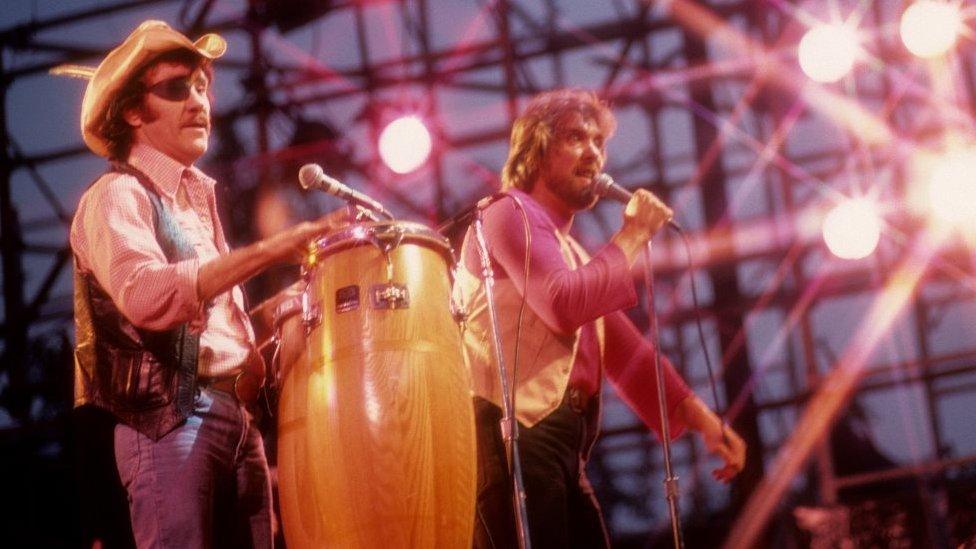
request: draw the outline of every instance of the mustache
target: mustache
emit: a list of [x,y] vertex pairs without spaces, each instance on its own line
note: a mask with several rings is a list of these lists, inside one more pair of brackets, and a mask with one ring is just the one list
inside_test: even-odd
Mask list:
[[211,122],[209,117],[204,117],[198,116],[184,122],[182,126],[202,126],[209,131],[211,128]]

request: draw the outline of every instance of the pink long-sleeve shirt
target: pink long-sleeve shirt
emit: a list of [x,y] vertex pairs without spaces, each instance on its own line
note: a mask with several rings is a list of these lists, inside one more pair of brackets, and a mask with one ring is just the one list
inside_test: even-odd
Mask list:
[[167,330],[186,322],[200,334],[199,376],[219,377],[240,371],[253,347],[253,331],[246,314],[241,289],[236,286],[207,303],[202,303],[197,293],[197,278],[200,265],[229,251],[215,207],[215,181],[196,168],[185,166],[150,147],[135,145],[127,162],[153,180],[164,207],[168,208],[197,254],[197,258],[169,263],[157,241],[153,225],[153,207],[144,188],[133,175],[112,173],[102,176],[83,195],[71,226],[70,242],[80,270],[92,273],[123,315],[134,325],[148,330]]
[[[656,431],[660,428],[657,388],[653,369],[654,349],[621,310],[636,304],[636,292],[626,256],[616,245],[609,243],[576,269],[566,264],[556,232],[568,220],[560,219],[522,191],[512,189],[511,194],[518,196],[525,207],[531,239],[529,277],[525,279],[525,236],[522,219],[514,200],[504,199],[486,209],[484,225],[495,277],[510,279],[532,309],[554,333],[569,334],[580,328],[580,341],[568,384],[594,396],[600,389],[600,353],[595,320],[604,317],[604,364],[607,378],[625,403],[634,410],[644,423]],[[661,356],[664,369],[667,409],[672,412],[678,404],[692,393],[665,356]],[[462,261],[470,272],[481,272],[476,246],[466,246]],[[498,311],[507,322],[515,322],[518,311]],[[679,434],[684,427],[672,419],[670,426],[672,437]]]

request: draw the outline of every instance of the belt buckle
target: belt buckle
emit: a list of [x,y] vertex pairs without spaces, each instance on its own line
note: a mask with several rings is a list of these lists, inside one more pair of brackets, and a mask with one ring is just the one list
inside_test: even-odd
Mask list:
[[239,403],[249,407],[257,401],[258,394],[260,390],[264,385],[263,379],[245,370],[239,373],[234,379],[233,392]]

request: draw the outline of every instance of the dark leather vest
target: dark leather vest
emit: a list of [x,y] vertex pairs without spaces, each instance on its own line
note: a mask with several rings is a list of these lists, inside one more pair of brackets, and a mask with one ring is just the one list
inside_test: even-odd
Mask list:
[[[75,405],[92,404],[108,410],[121,421],[156,441],[185,421],[193,410],[195,398],[199,335],[190,333],[187,323],[167,331],[155,331],[138,328],[125,318],[91,272],[80,271],[76,256],[74,266],[74,298],[76,337],[75,360]],[[169,263],[196,257],[196,253],[183,236],[175,219],[163,205],[150,178],[128,164],[113,163],[109,171],[133,175],[145,189],[153,207],[153,226],[157,240]]]

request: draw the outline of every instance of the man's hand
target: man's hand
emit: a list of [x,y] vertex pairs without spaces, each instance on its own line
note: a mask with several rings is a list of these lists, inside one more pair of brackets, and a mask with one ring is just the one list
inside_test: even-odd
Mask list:
[[339,229],[353,222],[348,208],[341,208],[311,221],[304,221],[274,235],[268,239],[269,247],[276,256],[279,261],[295,260],[300,261],[308,251],[308,244],[317,238]]
[[715,479],[725,483],[730,482],[743,468],[745,463],[746,445],[740,436],[728,425],[720,426],[717,431],[701,432],[702,439],[708,452],[721,458],[725,466],[713,470],[712,474]]
[[204,303],[208,302],[218,295],[243,282],[272,265],[288,261],[299,262],[305,257],[308,251],[308,244],[315,239],[338,229],[350,223],[349,209],[344,208],[325,215],[315,220],[300,223],[265,239],[222,255],[201,265],[197,276],[197,291],[199,299]]
[[651,192],[645,189],[638,189],[632,196],[623,213],[623,226],[611,239],[624,253],[632,265],[637,255],[646,242],[669,220],[673,217],[673,211]]
[[646,189],[639,189],[634,192],[623,213],[624,228],[645,233],[647,239],[654,235],[665,223],[673,217],[673,211],[655,195]]
[[708,452],[722,459],[724,466],[712,471],[713,477],[723,483],[727,483],[744,468],[747,446],[741,437],[728,425],[724,425],[720,418],[713,412],[696,396],[690,396],[677,405],[676,413],[677,418],[690,428],[700,434]]

